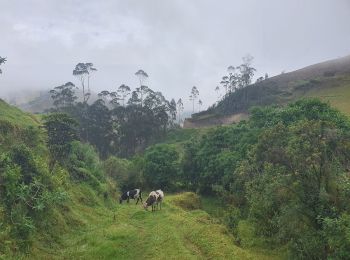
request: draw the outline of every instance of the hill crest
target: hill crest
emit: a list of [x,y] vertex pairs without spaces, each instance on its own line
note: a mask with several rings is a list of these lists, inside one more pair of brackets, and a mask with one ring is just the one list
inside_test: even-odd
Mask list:
[[207,110],[193,115],[185,120],[184,127],[189,128],[206,127],[210,126],[230,124],[238,121],[236,120],[227,120],[230,118],[238,118],[238,120],[247,118],[250,108],[256,106],[279,105],[284,105],[292,101],[305,97],[316,97],[331,104],[350,116],[350,104],[348,105],[346,101],[350,96],[350,55],[344,57],[315,64],[290,72],[281,74],[250,85],[243,89],[238,90],[225,96],[218,104],[211,107]]

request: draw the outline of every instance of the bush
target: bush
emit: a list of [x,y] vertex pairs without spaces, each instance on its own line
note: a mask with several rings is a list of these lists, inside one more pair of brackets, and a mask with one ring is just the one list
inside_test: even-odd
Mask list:
[[175,188],[175,184],[179,174],[179,163],[178,161],[179,157],[178,153],[173,145],[161,144],[150,147],[146,150],[144,158],[144,176],[148,186],[153,189],[163,189],[172,190]]
[[131,163],[130,161],[126,159],[122,159],[117,157],[112,156],[107,159],[107,160],[103,162],[103,168],[107,176],[108,176],[114,180],[120,185],[126,182],[129,176],[129,174],[131,170]]
[[48,170],[48,165],[42,158],[35,156],[32,150],[24,145],[15,146],[7,153],[0,156],[0,205],[4,205],[4,210],[1,217],[3,220],[2,225],[9,230],[7,234],[14,239],[16,247],[24,251],[28,250],[31,244],[31,238],[40,222],[48,217],[48,213],[52,208],[66,200],[67,196],[63,190],[56,186]]
[[192,210],[201,209],[202,206],[201,203],[200,197],[196,194],[192,192],[185,192],[174,197],[173,202],[176,205],[186,210]]

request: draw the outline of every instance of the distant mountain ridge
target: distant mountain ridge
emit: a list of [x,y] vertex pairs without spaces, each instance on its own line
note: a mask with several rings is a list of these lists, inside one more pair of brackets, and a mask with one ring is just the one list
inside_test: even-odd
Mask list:
[[[24,111],[32,113],[42,113],[53,107],[53,101],[49,92],[51,90],[24,90],[23,91],[9,94],[5,100],[10,104],[16,106]],[[92,92],[90,97],[89,102],[94,102],[98,97],[96,93]],[[82,91],[78,90],[77,89],[76,94],[79,98],[79,100],[82,100]]]

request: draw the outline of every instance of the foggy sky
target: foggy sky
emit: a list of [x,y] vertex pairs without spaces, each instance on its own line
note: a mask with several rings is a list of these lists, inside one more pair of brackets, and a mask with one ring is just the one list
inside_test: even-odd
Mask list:
[[283,71],[290,71],[318,62],[343,56],[350,54],[350,0],[243,0],[239,1],[199,0],[110,0],[97,1],[85,0],[0,0],[0,56],[7,57],[8,61],[2,67],[3,73],[0,77],[0,96],[7,92],[22,89],[50,89],[69,81],[79,84],[77,79],[72,76],[72,71],[78,62],[92,62],[98,70],[93,76],[91,82],[92,90],[98,92],[105,89],[114,90],[123,83],[133,88],[137,87],[137,80],[134,74],[138,69],[144,69],[149,75],[148,86],[155,90],[163,92],[167,98],[183,98],[188,109],[190,109],[188,98],[191,87],[197,86],[205,107],[214,103],[216,95],[214,90],[229,65],[240,65],[242,56],[249,54],[255,57],[254,65],[257,69],[256,76],[279,74]]

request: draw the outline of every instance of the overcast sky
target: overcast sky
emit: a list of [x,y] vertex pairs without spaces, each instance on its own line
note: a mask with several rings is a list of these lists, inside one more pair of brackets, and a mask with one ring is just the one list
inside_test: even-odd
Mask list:
[[197,86],[205,107],[214,103],[216,95],[214,89],[229,65],[240,65],[241,57],[249,53],[255,57],[254,65],[257,69],[257,77],[266,73],[273,76],[283,71],[289,71],[322,61],[350,54],[350,0],[226,0],[102,0],[0,0],[0,55],[8,58],[7,63],[2,66],[3,73],[0,77],[0,96],[9,90],[30,89],[49,89],[69,81],[78,82],[72,75],[73,68],[79,62],[92,62],[98,70],[93,76],[91,85],[93,90],[97,92],[104,89],[112,90],[124,83],[133,88],[137,86],[137,80],[134,74],[140,67],[149,74],[148,84],[152,89],[162,91],[167,98],[183,98],[187,103],[190,90],[193,85]]

